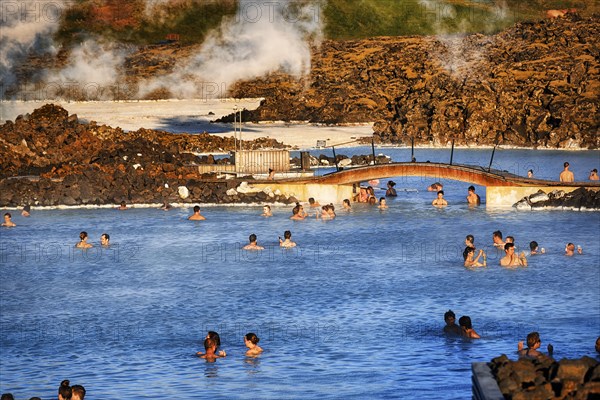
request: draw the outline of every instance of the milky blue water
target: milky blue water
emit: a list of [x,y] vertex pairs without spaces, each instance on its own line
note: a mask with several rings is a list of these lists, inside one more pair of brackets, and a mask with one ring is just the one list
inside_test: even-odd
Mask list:
[[[336,398],[469,399],[471,362],[486,361],[503,353],[515,358],[516,345],[531,331],[539,331],[544,345],[553,343],[556,358],[594,356],[594,341],[600,334],[600,212],[549,211],[519,212],[513,209],[468,208],[464,203],[468,182],[443,181],[450,204],[445,210],[430,207],[434,194],[424,191],[430,178],[400,178],[398,188],[418,188],[419,192],[400,192],[385,212],[362,204],[330,221],[289,221],[290,207],[275,207],[273,218],[260,218],[261,206],[205,206],[202,211],[207,221],[188,222],[189,208],[178,208],[167,212],[144,208],[122,211],[103,209],[35,210],[29,219],[13,214],[17,228],[0,228],[0,392],[13,392],[18,400],[35,396],[54,398],[61,379],[85,385],[90,399],[146,398],[239,398],[243,399]],[[551,178],[558,174],[567,158],[578,177],[599,166],[598,152],[510,151],[496,152],[497,168],[524,171],[536,166],[536,176]],[[524,250],[531,239],[539,242],[547,254],[532,257],[526,269],[503,269],[498,266],[498,254],[490,248],[492,232],[498,229],[516,238],[517,247]],[[460,315],[469,315],[482,339],[473,341],[441,336],[444,312],[450,308]],[[489,267],[473,271],[462,267],[463,240],[468,233],[475,235],[476,246],[489,250]],[[219,331],[227,357],[210,364],[195,356],[208,329]],[[265,352],[255,359],[244,357],[243,334],[255,331]],[[477,159],[486,167],[492,150],[455,152],[455,163]],[[277,247],[277,237],[290,228],[299,247],[284,252]],[[96,247],[87,251],[73,249],[81,230],[86,230]],[[265,252],[241,252],[249,234],[256,233]],[[562,254],[568,241],[582,246],[584,254],[568,258]],[[422,150],[422,157],[443,162],[449,151]],[[109,232],[114,245],[109,249],[98,248],[101,233]],[[385,154],[410,155],[406,150],[375,149]],[[365,149],[346,150],[339,153],[365,153]]]

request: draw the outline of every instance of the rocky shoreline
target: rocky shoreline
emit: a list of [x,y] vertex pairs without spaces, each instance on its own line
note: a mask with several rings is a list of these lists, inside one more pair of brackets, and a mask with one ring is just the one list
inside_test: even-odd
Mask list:
[[552,399],[593,399],[600,395],[600,365],[597,360],[589,357],[583,357],[577,360],[563,359],[558,362],[548,357],[541,359],[521,359],[517,361],[511,361],[505,354],[494,359],[488,364],[498,383],[499,388],[505,399],[541,400]]
[[529,196],[525,197],[521,200],[512,206],[520,211],[557,209],[555,210],[593,211],[600,210],[600,190],[591,190],[584,188],[580,188],[566,194],[563,190],[555,190],[547,194],[541,190]]
[[[281,194],[255,193],[238,193],[234,196],[227,195],[228,190],[237,188],[244,181],[248,181],[251,177],[240,179],[217,179],[214,174],[199,174],[198,164],[202,162],[216,162],[209,156],[200,159],[195,153],[234,150],[234,138],[223,138],[205,134],[194,135],[170,133],[146,129],[125,133],[120,129],[94,123],[84,124],[79,122],[76,115],[69,115],[67,110],[49,103],[27,115],[17,117],[14,122],[9,121],[0,127],[0,207],[16,207],[28,204],[37,206],[118,204],[122,201],[129,203],[198,202],[207,203],[260,202],[287,202],[296,201]],[[244,141],[244,149],[268,148],[285,148],[283,144],[272,139],[263,138],[252,141]]]

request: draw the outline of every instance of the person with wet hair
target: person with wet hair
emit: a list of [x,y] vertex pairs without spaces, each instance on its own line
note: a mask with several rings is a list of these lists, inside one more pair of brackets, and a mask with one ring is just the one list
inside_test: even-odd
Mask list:
[[500,265],[504,267],[508,267],[527,266],[528,264],[527,259],[524,252],[522,252],[517,256],[515,253],[515,247],[513,243],[506,243],[504,247],[505,251],[505,256],[500,259]]
[[86,231],[82,231],[79,236],[80,240],[80,242],[75,245],[76,248],[80,248],[85,249],[93,247],[93,245],[89,243],[87,243],[88,237],[88,235]]
[[258,245],[257,242],[257,238],[256,234],[251,234],[249,237],[249,244],[243,247],[243,250],[264,250],[264,247]]
[[300,203],[296,203],[296,205],[293,209],[292,211],[293,215],[289,218],[292,220],[304,220],[305,218],[303,207]]
[[328,220],[332,219],[329,213],[329,205],[323,205],[320,212],[317,211],[316,215],[315,213],[316,219],[318,219]]
[[86,396],[86,391],[84,387],[81,385],[73,385],[72,387],[71,385],[72,393],[72,400],[84,400],[85,394]]
[[[213,331],[208,331],[205,337],[204,344],[205,350],[207,350],[206,345],[207,347],[207,340],[212,341],[208,343],[211,347],[214,343],[214,348],[212,352],[216,357],[225,357],[227,353],[223,350],[219,350],[221,343],[220,336],[217,332]],[[206,354],[201,352],[197,352],[197,355],[201,356]],[[201,358],[206,358],[205,356]]]
[[475,187],[471,185],[471,186],[468,187],[468,194],[466,198],[468,202],[469,205],[479,205],[481,204],[481,200],[479,195],[475,193]]
[[[487,266],[486,255],[483,249],[479,249],[477,257],[475,257],[475,247],[466,247],[463,253],[464,257],[465,257],[464,262],[464,267],[483,267]],[[483,263],[479,262],[481,257],[483,257]]]
[[432,205],[438,207],[443,207],[448,205],[447,199],[446,201],[444,198],[444,192],[445,191],[441,190],[437,192],[437,198],[432,201]]
[[255,333],[247,333],[244,337],[244,342],[246,346],[248,349],[246,353],[245,352],[246,356],[256,356],[262,352],[263,350],[262,348],[258,346],[259,340],[260,340]]
[[22,211],[21,214],[24,217],[28,217],[30,216],[31,208],[28,204],[24,206]]
[[462,332],[461,328],[456,323],[456,318],[455,314],[452,310],[448,310],[444,315],[444,320],[446,324],[443,329],[443,331],[446,335],[455,336],[461,336]]
[[110,247],[110,235],[106,233],[103,233],[100,238],[101,244],[104,247]]
[[206,218],[200,214],[200,207],[197,205],[193,207],[193,213],[189,218],[188,216],[188,220],[205,220]]
[[72,398],[72,390],[70,386],[70,381],[68,380],[63,380],[60,385],[59,389],[58,390],[58,400],[71,400]]
[[271,209],[270,205],[264,205],[263,208],[263,213],[260,215],[266,217],[271,217],[273,215]]
[[493,245],[496,247],[500,248],[504,248],[505,243],[503,240],[503,236],[501,231],[498,230],[493,232]]
[[199,357],[205,359],[210,362],[214,362],[217,358],[221,358],[226,356],[224,352],[217,353],[218,345],[217,347],[217,342],[214,338],[207,337],[204,341],[205,354],[197,353]]
[[308,200],[309,204],[311,208],[315,208],[320,206],[319,202],[318,202],[312,197],[311,196]]
[[[538,332],[532,332],[527,335],[527,348],[523,348],[523,341],[518,341],[518,352],[519,358],[524,358],[533,359],[546,357],[546,355],[538,350],[541,345],[541,341],[540,336]],[[553,351],[553,347],[550,343],[547,347],[548,351],[548,356],[552,358]]]
[[280,248],[281,247],[288,248],[295,247],[296,243],[291,240],[292,235],[290,230],[286,230],[284,233],[284,237],[283,241],[281,237],[279,237]]
[[387,184],[386,197],[397,197],[397,193],[395,187],[396,183],[393,181],[388,181]]
[[480,335],[473,329],[471,320],[469,316],[462,316],[459,320],[459,324],[461,328],[462,334],[463,337],[468,338],[475,339],[479,339]]
[[383,210],[388,209],[387,202],[384,196],[379,199],[379,204],[378,208],[381,210]]
[[16,227],[16,224],[11,220],[12,216],[11,214],[7,212],[7,213],[4,214],[4,221],[1,225],[1,226],[8,227]]
[[563,163],[564,169],[560,174],[559,177],[560,182],[574,182],[574,176],[573,172],[569,170],[570,164],[567,162]]
[[540,251],[539,248],[539,246],[537,242],[535,241],[531,241],[529,245],[530,249],[530,255],[543,254],[545,253],[545,249],[543,247]]
[[353,208],[352,207],[349,199],[344,199],[342,205],[344,210],[349,211]]

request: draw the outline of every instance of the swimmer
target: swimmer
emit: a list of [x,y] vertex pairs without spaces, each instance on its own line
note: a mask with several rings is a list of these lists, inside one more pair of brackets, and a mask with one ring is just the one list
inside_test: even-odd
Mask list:
[[349,199],[344,199],[342,205],[344,210],[349,211],[353,208],[352,207]]
[[102,247],[110,247],[110,238],[109,234],[105,233],[104,232],[101,236],[100,240]]
[[329,207],[328,205],[325,205],[321,207],[321,212],[318,212],[315,214],[317,219],[329,220],[332,219],[328,211]]
[[25,205],[22,210],[21,215],[24,217],[29,217],[30,215],[31,208],[30,205]]
[[[546,355],[538,351],[541,345],[541,340],[538,332],[532,332],[527,335],[527,348],[524,348],[524,344],[522,340],[518,342],[518,352],[519,358],[537,359],[546,357]],[[550,343],[547,348],[548,350],[548,356],[552,358],[553,351],[553,347]]]
[[381,197],[379,200],[379,205],[378,207],[381,211],[382,210],[388,209],[387,203],[385,197]]
[[469,186],[468,190],[468,194],[466,198],[468,202],[469,205],[479,205],[481,204],[481,200],[479,195],[475,193],[475,187],[473,186]]
[[217,349],[217,345],[215,340],[211,338],[205,338],[204,343],[205,352],[204,354],[198,353],[199,357],[205,359],[209,362],[214,362],[217,358],[221,358],[227,356],[215,353]]
[[200,207],[197,205],[193,207],[193,211],[194,213],[189,218],[188,216],[188,220],[206,220],[206,218],[200,214]]
[[463,337],[475,339],[479,339],[480,335],[473,329],[471,320],[469,316],[462,316],[459,320],[459,324],[461,328],[461,332]]
[[[571,256],[575,255],[575,245],[572,243],[568,243],[565,248],[565,255],[567,256]],[[582,250],[581,246],[578,245],[577,248],[577,254],[582,254]]]
[[315,208],[320,206],[320,204],[319,203],[315,201],[315,199],[311,197],[311,198],[308,199],[309,204],[311,208]]
[[296,206],[292,209],[293,215],[289,218],[292,220],[304,220],[305,218],[303,207],[303,206],[298,203],[296,203]]
[[368,197],[367,189],[363,187],[360,187],[359,192],[354,198],[355,202],[363,203],[367,203],[368,199],[369,195]]
[[[480,249],[476,258],[474,257],[475,249],[471,247],[466,247],[463,254],[465,258],[464,261],[464,267],[483,267],[487,266],[486,255],[484,251]],[[479,260],[483,256],[483,263],[480,263]]]
[[330,217],[333,219],[337,216],[335,212],[335,208],[333,204],[331,202],[328,206],[327,211]]
[[119,210],[128,210],[127,205],[125,201],[121,201],[120,205],[118,205],[120,206],[116,208]]
[[465,239],[465,246],[470,247],[474,249],[475,249],[474,240],[474,236],[470,234],[468,234]]
[[396,184],[394,181],[388,181],[387,184],[386,197],[396,197],[397,195],[396,189],[394,188]]
[[262,212],[261,216],[268,217],[272,216],[272,213],[270,205],[264,205],[263,208],[263,214]]
[[529,245],[530,249],[530,255],[543,254],[545,253],[545,249],[543,247],[540,251],[539,248],[539,246],[537,242],[535,241],[531,241]]
[[80,238],[80,242],[75,245],[76,248],[83,248],[85,249],[93,247],[93,245],[89,243],[88,242],[87,244],[88,236],[87,232],[83,231],[81,231],[79,236]]
[[448,203],[444,198],[444,194],[443,190],[441,190],[437,192],[437,198],[433,200],[432,205],[438,207],[443,207],[448,205]]
[[504,267],[527,266],[527,261],[524,251],[518,256],[515,255],[515,248],[513,243],[506,243],[504,247],[506,253],[504,257],[500,259],[500,265]]
[[527,173],[527,177],[529,178],[533,178],[534,177],[534,173],[532,169],[529,169]]
[[515,243],[514,241],[514,237],[512,236],[506,236],[505,241],[505,243],[510,243],[514,244]]
[[560,182],[574,182],[574,173],[569,170],[569,166],[570,166],[568,162],[564,162],[564,169],[561,173],[559,177]]
[[85,388],[81,385],[75,385],[71,386],[72,391],[72,395],[71,400],[84,400],[84,399],[86,392]]
[[[226,352],[222,350],[218,352],[218,348],[219,350],[221,344],[220,337],[218,333],[214,331],[208,331],[206,337],[205,335],[205,340],[209,339],[213,340],[216,346],[214,353],[218,354],[218,356],[222,357],[226,357]],[[201,352],[197,352],[197,355],[202,355],[205,354]]]
[[243,250],[264,250],[264,247],[257,245],[257,237],[255,234],[251,234],[249,237],[249,244],[243,247]]
[[70,400],[72,397],[72,390],[70,386],[70,381],[68,380],[63,380],[60,385],[59,389],[58,390],[58,400]]
[[504,248],[505,244],[505,242],[501,239],[503,238],[502,233],[502,232],[498,230],[494,232],[493,233],[493,246],[500,248]]
[[589,178],[587,179],[594,181],[598,181],[600,179],[598,175],[598,171],[597,169],[593,169],[590,171]]
[[433,191],[437,192],[442,190],[443,189],[443,185],[441,183],[437,182],[436,182],[427,187],[428,192],[429,191]]
[[371,197],[369,197],[368,202],[369,205],[376,205],[377,203],[377,201],[375,197],[373,196]]
[[262,348],[258,346],[259,340],[260,340],[255,333],[247,333],[244,337],[244,342],[246,346],[248,349],[245,354],[247,356],[256,356],[260,354],[263,350]]
[[462,333],[461,327],[456,324],[456,318],[455,314],[452,310],[448,310],[444,315],[444,319],[446,324],[443,329],[444,333],[451,336],[460,336]]
[[8,227],[16,227],[16,224],[11,220],[12,216],[11,214],[7,212],[7,213],[4,214],[4,221],[1,225],[1,226]]
[[296,243],[291,240],[291,235],[292,237],[291,231],[288,230],[284,232],[284,240],[282,240],[280,236],[279,239],[280,247],[288,248],[295,247]]
[[376,204],[377,201],[376,198],[374,191],[374,189],[372,186],[368,186],[366,189],[367,195],[367,203],[371,204],[371,199],[374,199]]
[[270,168],[269,167],[267,180],[274,180],[275,174],[275,170],[274,170]]

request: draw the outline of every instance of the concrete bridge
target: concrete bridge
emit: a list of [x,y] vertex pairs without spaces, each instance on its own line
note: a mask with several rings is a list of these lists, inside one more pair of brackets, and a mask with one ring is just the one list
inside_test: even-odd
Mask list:
[[561,190],[569,192],[581,187],[593,188],[600,191],[600,182],[589,181],[568,183],[535,179],[523,177],[504,171],[488,169],[478,166],[437,163],[391,163],[349,168],[321,176],[305,178],[280,179],[257,185],[262,186],[270,186],[273,190],[278,189],[285,193],[293,193],[301,200],[305,201],[309,197],[313,197],[327,201],[340,201],[345,198],[353,198],[353,185],[375,179],[409,176],[427,177],[434,181],[449,179],[486,187],[486,204],[492,206],[510,206],[524,197],[541,190],[548,192],[555,190]]

